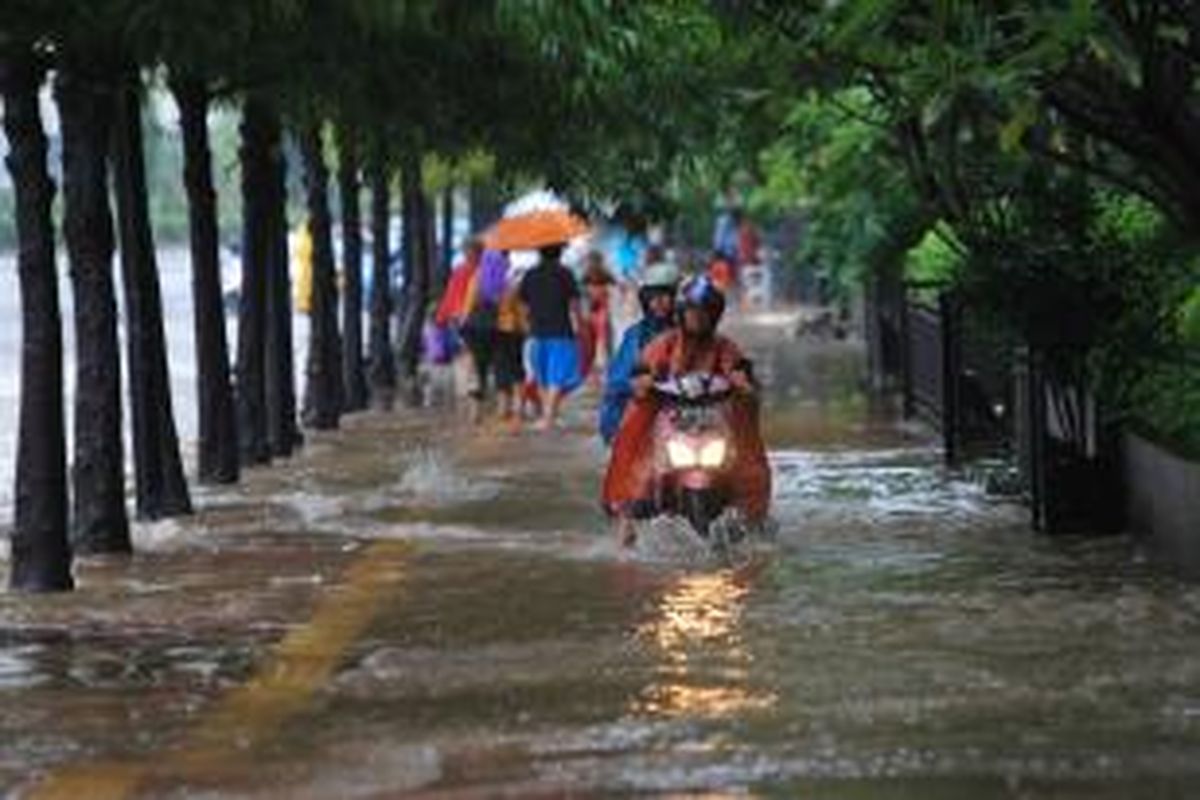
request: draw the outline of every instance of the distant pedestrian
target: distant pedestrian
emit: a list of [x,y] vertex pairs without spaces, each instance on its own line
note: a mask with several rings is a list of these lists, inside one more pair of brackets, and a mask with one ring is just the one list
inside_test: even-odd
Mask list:
[[588,253],[582,280],[584,286],[583,311],[583,325],[579,336],[581,359],[581,377],[586,380],[593,375],[600,375],[600,369],[606,367],[612,352],[612,323],[610,289],[614,282],[613,277],[606,267],[603,255],[594,250]]
[[[518,394],[526,379],[524,364],[524,346],[527,330],[527,321],[519,296],[519,285],[512,280],[508,259],[504,254],[503,264],[504,274],[498,304],[497,323],[493,366],[495,383],[500,401],[500,415],[505,422],[515,423],[519,421],[518,406]],[[490,277],[485,271],[481,280],[486,282]]]
[[[464,245],[464,257],[454,268],[434,315],[435,324],[443,336],[458,341],[463,340],[463,325],[473,302],[472,297],[476,289],[479,266],[483,251],[482,241],[473,237]],[[474,358],[468,342],[467,355],[454,361],[456,386],[463,387],[469,386],[468,393],[475,391],[478,379],[468,377],[466,373],[473,372]]]
[[294,303],[297,312],[305,314],[311,313],[312,307],[313,259],[313,241],[309,222],[305,220],[292,233],[290,245],[294,279],[293,289]]
[[483,251],[483,246],[479,239],[473,237],[465,245],[463,259],[455,265],[441,299],[435,311],[434,319],[436,324],[457,329],[461,324],[466,312],[467,298],[471,285],[475,280],[476,274]]
[[757,227],[744,213],[739,222],[737,232],[737,265],[741,267],[760,264],[761,241]]
[[508,262],[506,254],[493,250],[485,250],[480,258],[478,267],[468,290],[465,305],[465,315],[461,324],[461,334],[474,359],[475,382],[469,395],[471,402],[471,418],[473,422],[480,422],[488,394],[489,381],[497,367],[496,361],[498,353],[500,304],[505,292]]
[[707,275],[715,287],[725,294],[730,294],[734,281],[734,268],[728,257],[724,254],[719,252],[713,252],[706,269]]
[[712,242],[712,252],[719,254],[731,263],[737,258],[738,232],[742,215],[740,208],[730,207],[721,210],[715,218]]
[[574,277],[561,263],[562,245],[550,245],[540,249],[540,262],[524,276],[519,288],[519,296],[527,311],[530,331],[530,358],[533,375],[543,402],[543,412],[538,424],[539,429],[549,429],[556,424],[564,397],[580,385],[579,357],[576,333],[580,326],[580,293]]

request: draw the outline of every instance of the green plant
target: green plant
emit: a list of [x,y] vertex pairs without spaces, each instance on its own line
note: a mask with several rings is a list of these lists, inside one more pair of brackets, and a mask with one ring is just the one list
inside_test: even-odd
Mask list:
[[1137,385],[1133,394],[1136,411],[1134,418],[1135,427],[1169,448],[1188,458],[1200,460],[1200,362],[1180,359],[1156,362],[1144,375]]
[[905,256],[905,278],[913,282],[929,284],[949,284],[955,281],[966,264],[966,250],[951,228],[942,221],[925,233],[918,245],[908,251]]
[[1200,348],[1200,287],[1195,287],[1181,306],[1179,316],[1179,334],[1185,345],[1195,348]]

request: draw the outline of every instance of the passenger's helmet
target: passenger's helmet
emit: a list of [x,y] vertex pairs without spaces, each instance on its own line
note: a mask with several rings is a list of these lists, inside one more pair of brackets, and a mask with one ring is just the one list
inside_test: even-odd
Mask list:
[[724,295],[706,275],[698,275],[687,280],[681,287],[676,304],[677,313],[681,315],[689,308],[700,308],[706,312],[711,326],[715,329],[725,309],[726,301]]
[[638,297],[644,313],[649,314],[649,301],[652,296],[662,293],[675,294],[680,278],[679,268],[672,262],[661,261],[646,266],[639,282]]

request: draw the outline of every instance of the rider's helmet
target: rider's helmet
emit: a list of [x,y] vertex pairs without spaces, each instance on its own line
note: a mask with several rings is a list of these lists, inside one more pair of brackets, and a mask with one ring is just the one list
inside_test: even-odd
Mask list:
[[638,298],[644,314],[650,315],[650,299],[657,294],[675,294],[680,278],[679,269],[673,262],[660,261],[646,266],[643,272],[638,288]]
[[681,318],[684,312],[689,308],[698,308],[706,312],[711,329],[715,329],[725,309],[726,302],[724,294],[717,287],[706,275],[698,275],[689,279],[682,285],[676,304],[676,309]]

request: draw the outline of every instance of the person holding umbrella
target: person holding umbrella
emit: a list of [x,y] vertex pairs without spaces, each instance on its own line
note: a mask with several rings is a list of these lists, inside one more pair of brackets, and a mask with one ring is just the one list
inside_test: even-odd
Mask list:
[[556,426],[564,398],[581,383],[577,334],[581,330],[580,293],[573,274],[560,262],[565,243],[590,232],[587,223],[565,208],[542,208],[501,218],[484,236],[485,246],[498,250],[539,250],[540,262],[521,279],[517,293],[528,321],[532,377],[542,398],[542,415],[536,427],[545,430]]

